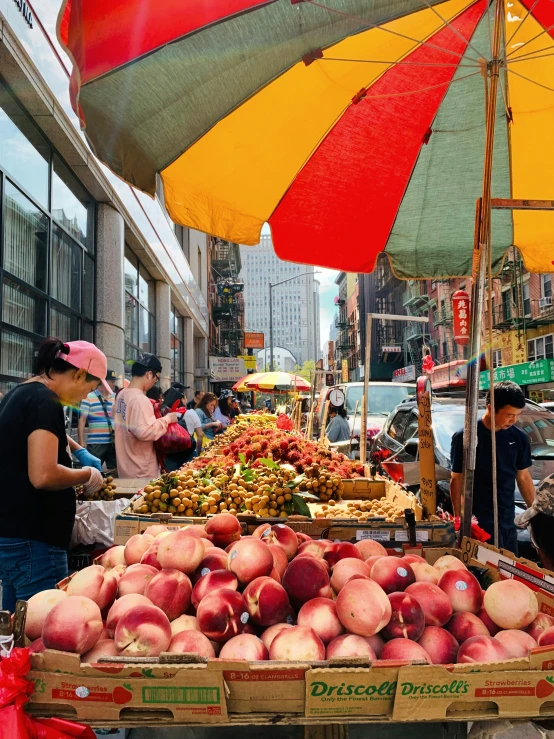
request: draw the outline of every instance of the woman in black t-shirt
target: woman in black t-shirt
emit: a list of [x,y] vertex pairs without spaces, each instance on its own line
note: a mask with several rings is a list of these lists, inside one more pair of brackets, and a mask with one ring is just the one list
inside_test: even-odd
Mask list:
[[38,592],[52,588],[67,575],[67,548],[70,542],[76,507],[74,486],[83,484],[87,492],[96,492],[102,486],[102,474],[94,467],[86,466],[81,469],[72,469],[68,445],[74,453],[81,448],[66,436],[63,405],[78,407],[81,400],[102,384],[106,387],[107,362],[104,354],[92,344],[82,341],[64,343],[51,337],[43,342],[38,351],[34,377],[11,390],[0,402],[0,449],[2,457],[2,485],[0,491],[0,580],[2,584],[2,608],[14,611],[16,599],[26,600]]

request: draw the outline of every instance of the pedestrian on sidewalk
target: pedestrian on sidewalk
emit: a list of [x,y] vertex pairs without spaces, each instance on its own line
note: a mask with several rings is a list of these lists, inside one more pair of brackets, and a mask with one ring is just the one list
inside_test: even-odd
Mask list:
[[[84,447],[92,454],[100,459],[105,464],[108,471],[116,473],[116,462],[113,408],[117,376],[114,370],[107,371],[106,381],[112,391],[105,398],[100,391],[96,390],[88,395],[81,403],[78,425],[78,440],[80,445]],[[85,428],[88,423],[88,430],[85,443]]]

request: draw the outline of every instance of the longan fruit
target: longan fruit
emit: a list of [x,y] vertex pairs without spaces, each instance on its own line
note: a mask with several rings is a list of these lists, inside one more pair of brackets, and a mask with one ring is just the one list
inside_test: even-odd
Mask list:
[[281,495],[276,498],[277,505],[283,505],[285,501],[285,500],[284,496]]
[[192,517],[194,516],[194,512],[192,508],[190,508],[185,510],[185,516],[188,517]]

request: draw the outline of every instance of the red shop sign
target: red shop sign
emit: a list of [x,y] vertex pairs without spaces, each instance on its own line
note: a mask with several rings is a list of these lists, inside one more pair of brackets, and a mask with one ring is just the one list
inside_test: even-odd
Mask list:
[[457,345],[466,345],[469,343],[470,323],[470,298],[467,292],[459,290],[452,294],[453,324],[454,340]]

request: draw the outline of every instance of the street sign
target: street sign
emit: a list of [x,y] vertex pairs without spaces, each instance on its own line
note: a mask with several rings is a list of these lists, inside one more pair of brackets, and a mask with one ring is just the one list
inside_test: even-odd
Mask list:
[[426,376],[418,377],[417,386],[418,416],[418,427],[420,482],[421,503],[425,512],[428,516],[436,514],[436,483],[434,437],[433,436],[431,406],[432,400],[430,379]]
[[244,332],[244,346],[247,350],[249,348],[256,349],[265,349],[264,332]]
[[393,373],[393,381],[400,382],[410,382],[415,381],[416,377],[416,369],[415,365],[408,365],[408,366],[394,370]]
[[[542,359],[536,361],[494,368],[494,383],[506,380],[512,381],[520,385],[529,385],[554,381],[554,359]],[[479,383],[479,390],[487,390],[490,386],[490,379],[489,370],[480,372]]]
[[345,396],[343,391],[338,388],[334,388],[336,389],[331,390],[329,394],[329,400],[332,406],[337,407],[343,406],[345,401]]
[[463,346],[469,344],[470,312],[470,297],[468,293],[462,290],[458,290],[452,294],[453,328],[453,337],[456,344]]
[[335,385],[335,381],[334,374],[333,372],[327,372],[325,375],[325,385],[328,387],[332,387]]
[[348,382],[349,380],[349,375],[348,360],[343,358],[342,363],[342,381],[344,382]]
[[243,360],[245,365],[246,370],[256,369],[257,365],[257,357],[253,355],[241,355],[239,358]]

